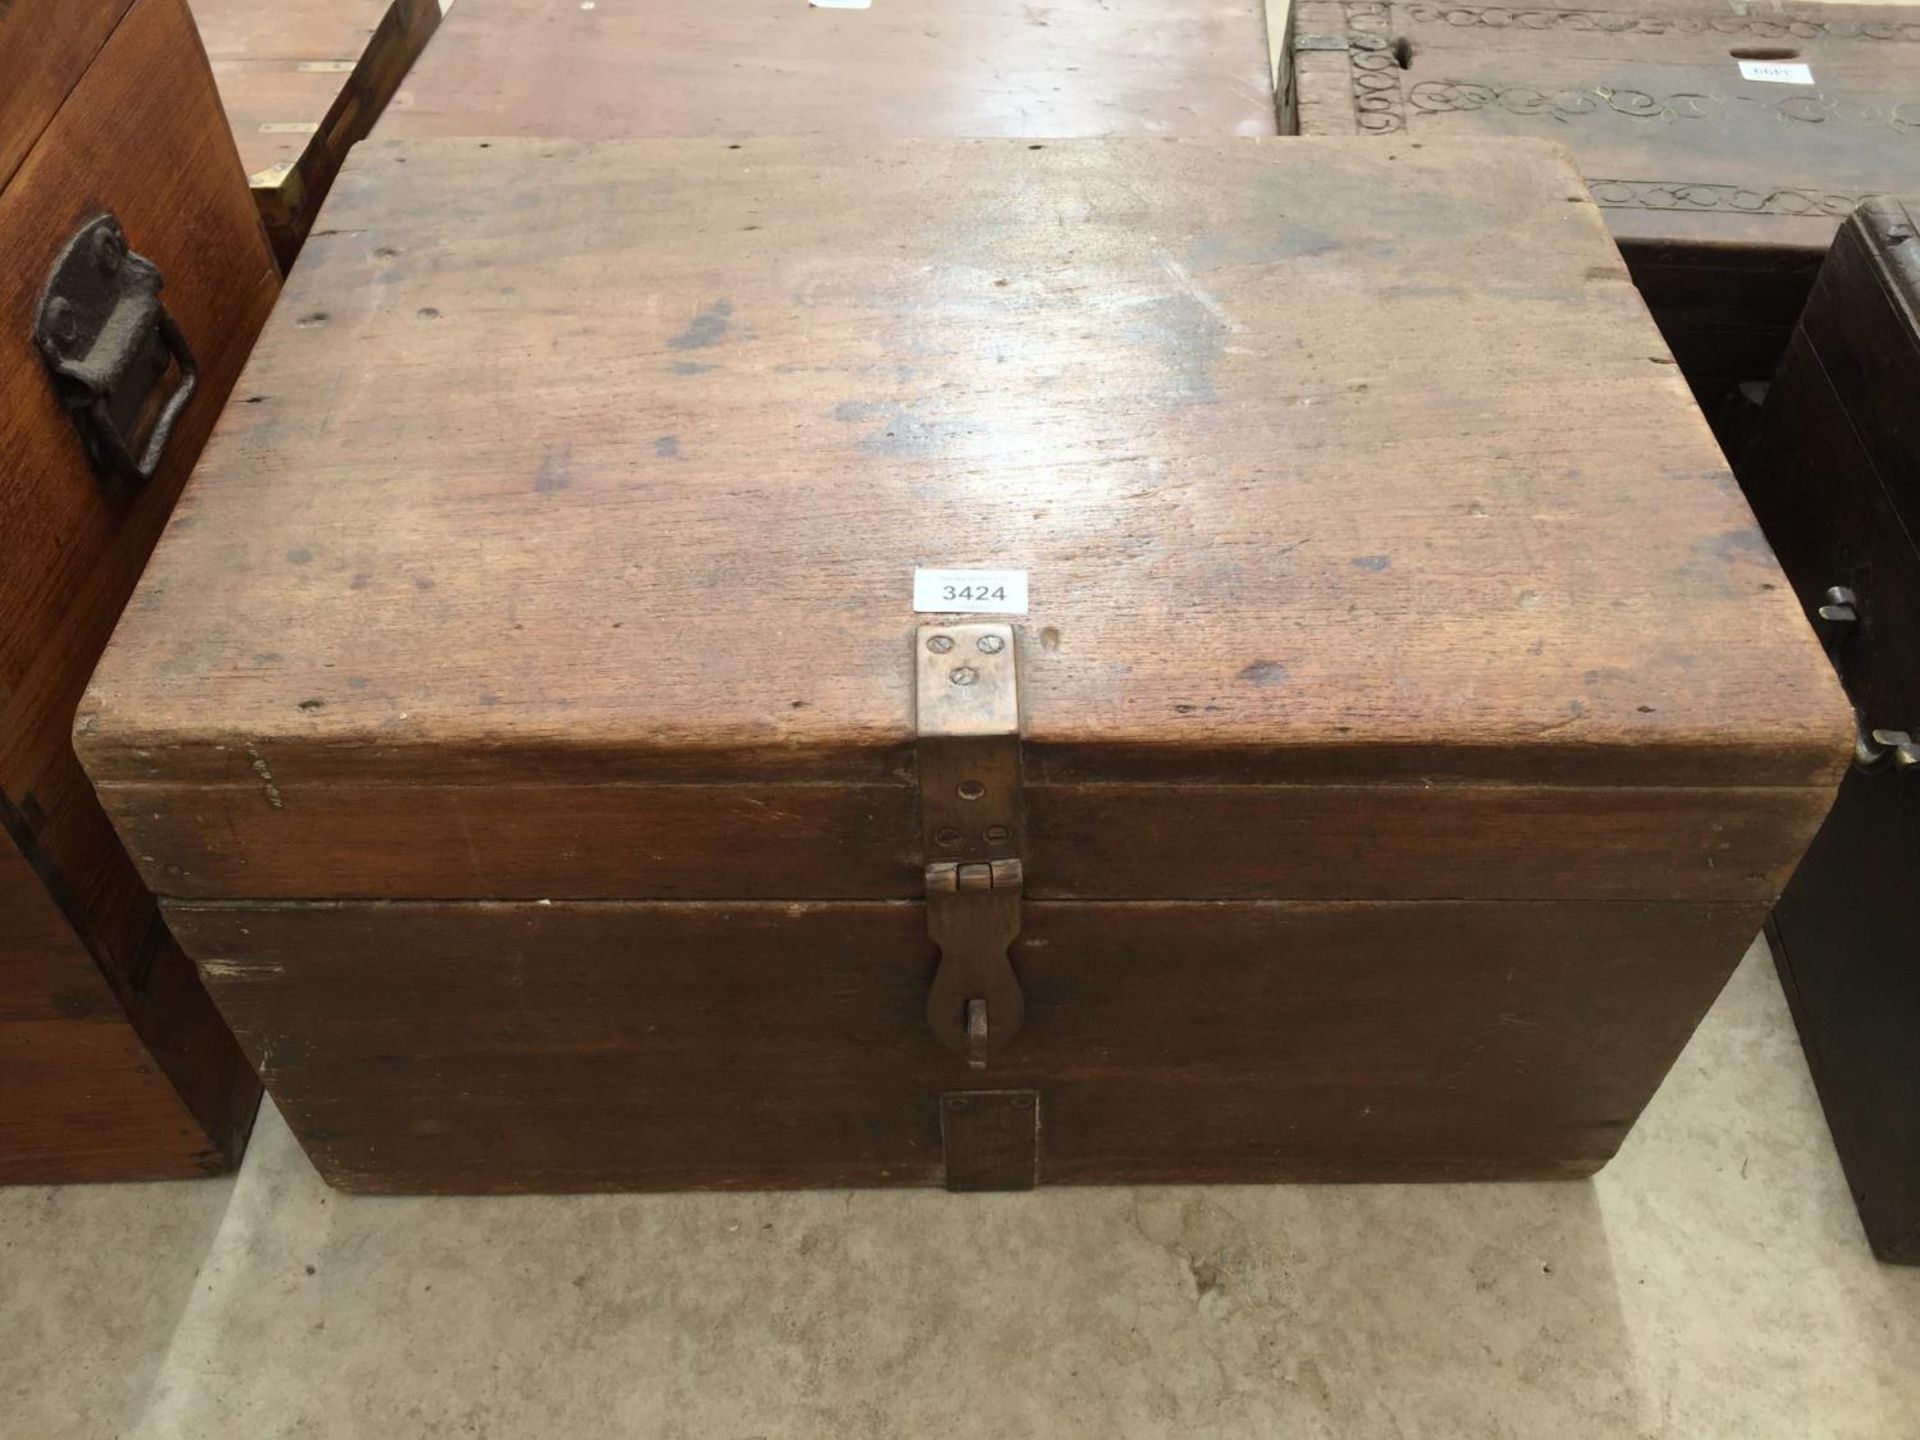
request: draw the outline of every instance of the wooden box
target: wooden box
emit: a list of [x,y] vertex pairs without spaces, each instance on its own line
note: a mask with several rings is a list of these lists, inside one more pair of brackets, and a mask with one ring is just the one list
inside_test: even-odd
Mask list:
[[867,136],[1271,135],[1277,130],[1263,0],[1049,0],[881,0],[865,10],[812,5],[806,0],[672,0],[584,5],[578,0],[460,0],[376,131],[385,138],[510,135],[582,139],[803,134]]
[[[374,1191],[1578,1176],[1611,1155],[1751,938],[1828,805],[1852,743],[1842,694],[1574,174],[1554,147],[1283,141],[372,141],[357,148],[84,707],[76,735],[89,772],[294,1130],[333,1184]],[[917,613],[916,568],[1023,571],[1025,613]],[[926,605],[1017,609],[1018,581],[926,578]]]
[[1913,870],[1920,847],[1920,576],[1920,258],[1919,205],[1883,200],[1864,207],[1841,228],[1763,411],[1741,477],[1809,616],[1822,631],[1859,716],[1861,752],[1832,812],[1774,913],[1770,937],[1834,1137],[1874,1251],[1884,1259],[1920,1264],[1920,889]]
[[258,1085],[188,961],[172,942],[72,754],[69,734],[77,700],[278,290],[278,280],[191,20],[180,0],[17,0],[0,11],[0,453],[8,457],[0,488],[0,1068],[0,1183],[152,1178],[219,1171],[238,1159],[258,1101]]
[[281,0],[266,6],[255,0],[190,0],[253,193],[283,268],[291,265],[348,149],[369,131],[441,19],[443,0]]
[[1569,145],[1677,359],[1711,406],[1732,382],[1770,379],[1837,225],[1862,198],[1910,186],[1920,162],[1920,13],[1910,8],[1788,3],[1752,7],[1697,0],[1538,8],[1399,0],[1302,0],[1294,8],[1290,43],[1300,134],[1372,135],[1426,142],[1447,138],[1541,136]]

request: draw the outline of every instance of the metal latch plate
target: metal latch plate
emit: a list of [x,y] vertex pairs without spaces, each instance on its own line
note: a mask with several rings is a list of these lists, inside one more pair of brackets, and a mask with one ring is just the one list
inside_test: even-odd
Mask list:
[[1024,841],[1020,785],[1019,713],[1015,648],[1011,625],[974,623],[921,626],[916,647],[917,761],[921,798],[924,851],[928,862],[1005,859],[1021,854]]
[[925,1007],[929,1028],[941,1044],[977,1068],[1010,1040],[1024,1020],[1024,1002],[1008,951],[1020,928],[1024,832],[1015,636],[1004,622],[921,625],[915,638],[917,763],[921,800],[928,929],[941,954]]
[[941,1119],[947,1190],[958,1192],[1033,1190],[1037,1182],[1040,1123],[1039,1095],[1033,1090],[951,1092],[942,1096]]

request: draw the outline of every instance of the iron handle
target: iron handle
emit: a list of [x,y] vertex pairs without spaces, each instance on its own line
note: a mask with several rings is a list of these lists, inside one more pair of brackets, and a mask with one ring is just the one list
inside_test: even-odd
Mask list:
[[[51,269],[35,316],[34,337],[62,403],[69,411],[96,476],[116,488],[130,489],[151,479],[159,467],[171,435],[197,388],[198,366],[185,337],[158,297],[165,280],[154,262],[132,251],[116,216],[104,212],[83,223],[66,242]],[[172,390],[155,410],[154,391],[170,371],[178,373]]]

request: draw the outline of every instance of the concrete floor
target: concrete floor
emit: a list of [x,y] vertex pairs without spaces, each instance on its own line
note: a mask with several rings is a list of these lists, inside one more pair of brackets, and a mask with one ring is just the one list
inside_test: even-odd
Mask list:
[[1029,1196],[846,1193],[499,1200],[368,1200],[329,1193],[269,1109],[237,1181],[0,1192],[0,1436],[15,1437],[625,1437],[1241,1437],[1892,1437],[1920,1437],[1920,1272],[1876,1266],[1862,1241],[1771,965],[1756,946],[1617,1161],[1593,1183],[1518,1186],[1045,1191]]

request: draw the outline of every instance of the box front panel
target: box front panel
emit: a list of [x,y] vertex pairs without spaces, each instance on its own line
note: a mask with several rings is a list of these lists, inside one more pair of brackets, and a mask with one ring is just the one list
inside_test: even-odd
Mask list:
[[173,904],[169,914],[303,1144],[329,1182],[357,1190],[458,1192],[937,1184],[943,1181],[942,1096],[1033,1090],[1041,1110],[1037,1176],[1042,1183],[1507,1178],[1588,1174],[1611,1155],[1760,923],[1754,905],[1082,903],[1029,903],[1013,956],[1028,1007],[1025,1028],[984,1070],[973,1071],[930,1038],[923,1011],[935,959],[919,904]]

